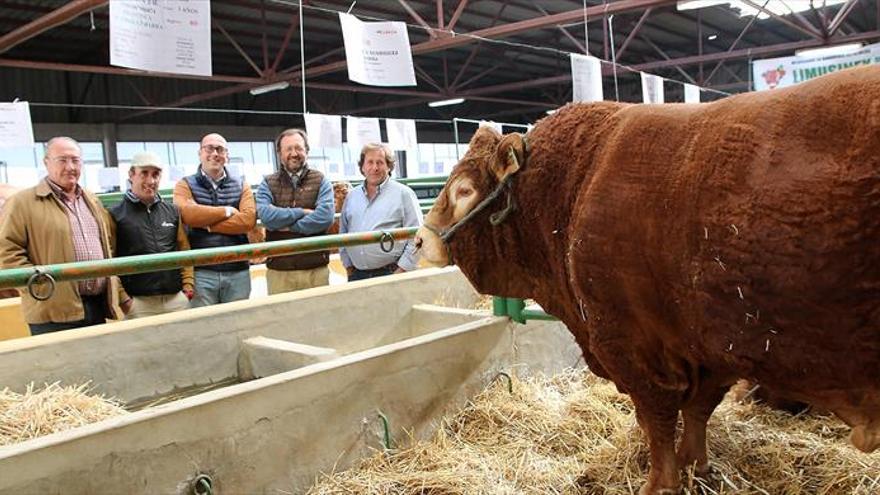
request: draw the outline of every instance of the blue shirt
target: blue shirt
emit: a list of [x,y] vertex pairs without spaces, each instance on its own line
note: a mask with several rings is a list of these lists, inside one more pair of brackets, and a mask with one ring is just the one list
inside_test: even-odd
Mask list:
[[325,232],[333,222],[335,213],[335,206],[333,188],[329,180],[324,176],[320,185],[315,208],[313,212],[308,214],[300,207],[287,208],[274,206],[274,198],[265,179],[259,185],[255,198],[258,216],[266,229],[275,231],[287,228],[293,232],[305,235],[310,235]]
[[[366,183],[352,190],[347,196],[340,216],[340,234],[356,232],[383,230],[405,227],[419,227],[423,220],[417,197],[413,190],[389,177],[379,186],[376,196],[370,201],[367,196]],[[393,249],[388,254],[382,251],[379,244],[374,244],[344,247],[340,248],[341,261],[346,268],[352,266],[361,270],[377,269],[396,262],[398,266],[407,271],[416,269],[418,262],[414,242],[409,240],[404,242],[395,241]]]

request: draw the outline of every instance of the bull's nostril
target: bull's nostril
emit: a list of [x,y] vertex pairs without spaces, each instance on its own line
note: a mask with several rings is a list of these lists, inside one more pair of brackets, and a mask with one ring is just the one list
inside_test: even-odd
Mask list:
[[422,245],[422,239],[419,237],[415,237],[415,245],[416,249],[420,249]]

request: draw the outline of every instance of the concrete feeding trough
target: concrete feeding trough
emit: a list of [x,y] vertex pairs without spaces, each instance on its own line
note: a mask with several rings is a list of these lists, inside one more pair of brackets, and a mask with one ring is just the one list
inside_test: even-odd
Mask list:
[[581,353],[563,325],[557,322],[531,322],[522,326],[471,308],[480,297],[456,268],[422,270],[398,276],[310,290],[32,338],[0,342],[0,386],[21,392],[32,382],[92,383],[96,392],[121,399],[133,413],[0,448],[0,493],[191,493],[197,475],[209,475],[214,490],[223,493],[299,493],[305,491],[321,471],[343,468],[382,445],[384,417],[390,425],[389,434],[401,439],[404,430],[420,438],[430,433],[437,418],[461,407],[465,401],[487,386],[499,372],[556,372],[579,363]]

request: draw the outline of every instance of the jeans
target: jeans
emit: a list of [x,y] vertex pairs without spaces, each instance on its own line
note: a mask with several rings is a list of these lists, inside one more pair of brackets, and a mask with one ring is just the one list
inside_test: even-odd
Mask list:
[[393,274],[398,267],[397,264],[392,263],[392,264],[377,269],[365,270],[360,270],[356,268],[354,270],[348,277],[348,282],[389,275]]
[[85,315],[84,319],[71,322],[51,322],[36,324],[29,324],[30,331],[31,335],[37,335],[78,328],[101,324],[105,323],[108,316],[107,311],[107,298],[106,294],[91,296],[81,296]]
[[205,269],[195,269],[195,295],[190,304],[193,308],[234,301],[248,299],[251,291],[251,281],[249,269],[228,272]]

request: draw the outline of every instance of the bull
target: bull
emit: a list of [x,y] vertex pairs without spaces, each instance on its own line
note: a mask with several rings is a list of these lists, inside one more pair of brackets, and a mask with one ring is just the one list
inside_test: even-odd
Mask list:
[[[880,442],[880,68],[868,67],[843,71],[788,88],[733,96],[713,103],[649,105],[608,102],[570,104],[537,123],[527,135],[501,135],[491,128],[479,128],[417,235],[423,259],[438,265],[455,263],[481,293],[532,299],[568,325],[593,373],[611,380],[631,397],[650,448],[650,471],[640,495],[678,493],[681,468],[694,465],[700,475],[709,470],[706,440],[707,421],[731,384],[745,377],[787,397],[831,411],[851,427],[850,441],[861,451],[872,452]],[[683,428],[677,447],[674,434],[680,414]]]

